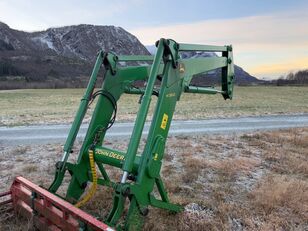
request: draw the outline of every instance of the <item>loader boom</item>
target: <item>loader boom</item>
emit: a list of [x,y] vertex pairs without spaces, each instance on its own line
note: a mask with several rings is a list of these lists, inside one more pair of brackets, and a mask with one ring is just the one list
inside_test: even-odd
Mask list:
[[[221,94],[226,99],[232,99],[234,75],[234,69],[232,53],[232,46],[215,46],[184,44],[178,43],[170,39],[161,39],[156,43],[157,49],[155,56],[119,56],[109,52],[99,51],[96,62],[85,93],[81,101],[65,144],[63,158],[57,163],[55,178],[48,190],[56,195],[67,171],[71,174],[71,178],[66,195],[65,200],[73,204],[83,205],[93,194],[97,184],[113,188],[113,207],[104,221],[104,223],[119,230],[141,230],[144,218],[147,214],[149,206],[165,209],[175,212],[181,211],[182,207],[170,202],[160,174],[166,142],[175,107],[183,92],[206,94]],[[117,102],[124,94],[141,94],[141,101],[128,147],[126,151],[114,150],[104,146],[104,140],[106,133],[115,121],[117,109]],[[98,99],[76,163],[69,163],[68,159],[81,124],[90,103],[96,96]],[[221,68],[221,90],[209,87],[190,86],[191,80],[194,75]],[[138,154],[138,149],[153,95],[158,97],[143,151]],[[181,53],[188,51],[219,52],[222,56],[181,59]],[[116,181],[112,181],[105,170],[105,164],[122,170],[121,178]],[[94,93],[98,72],[103,65],[105,71],[102,87]],[[122,66],[122,62],[143,62],[142,66]],[[119,222],[124,215],[124,207],[129,204],[124,223]],[[146,87],[135,86],[138,81],[146,81]],[[153,191],[156,186],[160,197],[154,197]],[[96,165],[101,176],[96,175]]]

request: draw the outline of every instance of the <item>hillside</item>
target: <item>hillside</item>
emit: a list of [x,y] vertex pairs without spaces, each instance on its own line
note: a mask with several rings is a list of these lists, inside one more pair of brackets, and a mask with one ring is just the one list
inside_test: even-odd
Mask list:
[[10,88],[39,87],[75,87],[84,86],[88,76],[91,71],[97,52],[102,49],[124,55],[139,54],[149,54],[145,47],[139,42],[137,38],[120,27],[108,26],[81,25],[56,28],[51,28],[45,31],[31,33],[15,30],[10,28],[6,24],[0,23],[0,71],[1,89]]
[[[0,22],[0,89],[29,88],[45,88],[84,87],[93,66],[96,54],[100,50],[111,51],[120,55],[131,55],[135,54],[145,55],[151,53],[140,42],[136,37],[120,27],[110,26],[79,25],[56,28],[51,28],[44,31],[34,32],[31,33],[12,29],[7,25]],[[237,83],[247,83],[259,81],[239,67],[235,67]],[[220,72],[212,72],[205,78],[196,77],[194,83],[200,85],[206,85],[209,83],[216,83]]]

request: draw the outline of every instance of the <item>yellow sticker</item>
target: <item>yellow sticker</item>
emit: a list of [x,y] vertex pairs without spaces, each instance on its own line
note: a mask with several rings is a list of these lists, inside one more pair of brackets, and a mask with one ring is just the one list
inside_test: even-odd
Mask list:
[[153,159],[156,161],[158,160],[158,154],[157,153],[155,154]]
[[167,125],[168,119],[168,115],[164,113],[161,124],[161,128],[164,130],[165,130]]
[[183,63],[179,63],[179,71],[180,73],[184,73],[185,71],[185,67]]
[[166,96],[167,98],[176,96],[175,92],[171,92],[173,93],[166,94]]
[[103,155],[107,157],[113,158],[119,160],[124,160],[125,158],[125,156],[109,151],[98,149],[97,151],[96,149],[96,154]]

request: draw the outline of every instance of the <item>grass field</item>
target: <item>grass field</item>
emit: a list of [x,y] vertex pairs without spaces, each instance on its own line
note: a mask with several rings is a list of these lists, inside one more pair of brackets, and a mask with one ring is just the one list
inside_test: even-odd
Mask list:
[[[220,95],[183,94],[181,99],[178,103],[174,119],[191,119],[214,118],[274,114],[308,113],[308,87],[278,87],[256,86],[254,87],[235,87],[234,92],[234,99],[231,101],[225,101]],[[28,89],[24,90],[20,90],[0,91],[0,126],[11,126],[15,125],[68,123],[72,121],[83,93],[84,89],[43,89],[35,90]],[[130,121],[134,120],[138,107],[139,96],[133,95],[125,95],[119,100],[117,121]],[[149,112],[153,112],[153,104]],[[89,114],[85,119],[89,121]]]
[[[185,136],[169,137],[162,172],[162,177],[172,202],[178,203],[184,206],[185,210],[178,214],[171,214],[162,210],[151,208],[147,217],[144,230],[230,230],[235,231],[274,230],[297,231],[308,230],[308,128],[298,128],[269,132],[261,132],[231,135],[199,136],[189,137]],[[3,147],[0,151],[1,164],[0,169],[0,186],[2,190],[8,189],[15,175],[21,174],[37,184],[48,187],[54,176],[54,165],[61,157],[62,148],[60,144],[39,145],[12,147]],[[91,202],[84,206],[84,210],[101,219],[105,216],[111,207],[112,203],[111,191],[100,187]],[[0,212],[0,230],[7,230],[16,231],[27,230],[31,223],[30,221],[22,220]],[[111,140],[106,143],[112,147],[120,150],[126,147],[128,140],[119,142]],[[114,176],[116,180],[120,180],[120,172],[109,168],[110,175]],[[76,159],[75,151],[72,157]],[[80,143],[74,148],[78,149]],[[67,186],[68,178],[65,182]]]

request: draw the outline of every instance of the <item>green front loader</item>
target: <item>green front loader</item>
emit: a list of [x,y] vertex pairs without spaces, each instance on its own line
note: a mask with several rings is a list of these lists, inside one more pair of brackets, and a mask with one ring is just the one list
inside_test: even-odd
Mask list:
[[[155,56],[119,56],[109,52],[99,51],[95,65],[86,90],[81,102],[64,147],[64,154],[61,160],[57,163],[55,178],[48,190],[53,195],[63,202],[76,207],[81,207],[90,200],[96,200],[94,193],[101,187],[111,187],[113,191],[113,203],[112,208],[108,215],[101,223],[106,229],[101,229],[80,216],[72,215],[72,210],[82,213],[82,210],[72,207],[62,214],[62,218],[57,224],[51,216],[55,216],[53,212],[46,214],[36,210],[35,201],[42,199],[45,193],[39,193],[31,188],[32,202],[31,213],[36,215],[37,227],[42,223],[44,227],[54,226],[64,231],[63,219],[67,224],[70,216],[76,220],[74,228],[86,230],[141,230],[146,217],[151,206],[171,211],[176,213],[182,211],[182,206],[170,202],[160,173],[164,156],[164,152],[167,138],[177,101],[179,101],[183,92],[206,94],[221,94],[224,99],[232,99],[234,75],[234,63],[232,53],[232,46],[215,46],[184,44],[178,43],[170,39],[161,39],[156,43],[157,49]],[[115,150],[104,146],[104,138],[110,127],[114,124],[117,113],[117,103],[121,96],[125,98],[125,94],[140,94],[140,106],[137,114],[127,150],[123,151]],[[76,163],[67,162],[81,124],[89,105],[96,98],[98,98],[93,114]],[[190,86],[191,81],[194,75],[214,70],[221,68],[221,90],[210,87]],[[138,153],[138,149],[151,102],[152,97],[157,97],[157,99],[144,149]],[[217,56],[182,59],[181,54],[188,51],[215,52],[222,54]],[[55,196],[67,172],[71,177],[65,198]],[[106,169],[106,165],[121,169],[121,177],[113,182]],[[95,87],[99,71],[103,66],[105,70],[101,87],[95,91]],[[52,206],[64,211],[61,206],[50,199]],[[153,190],[157,189],[158,193],[154,195]],[[24,180],[19,179],[19,183]]]

